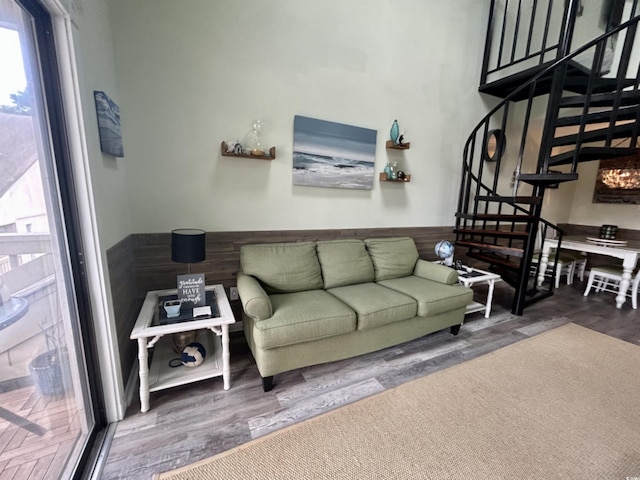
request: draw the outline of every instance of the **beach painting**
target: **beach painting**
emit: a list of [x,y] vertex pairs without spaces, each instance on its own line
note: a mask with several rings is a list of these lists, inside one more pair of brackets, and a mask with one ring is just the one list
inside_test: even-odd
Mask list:
[[120,113],[118,105],[105,93],[100,91],[94,91],[94,98],[96,107],[98,122],[101,151],[116,157],[124,157],[120,123]]
[[369,129],[295,115],[294,120],[293,172],[293,185],[355,189],[373,189],[373,183],[377,131]]

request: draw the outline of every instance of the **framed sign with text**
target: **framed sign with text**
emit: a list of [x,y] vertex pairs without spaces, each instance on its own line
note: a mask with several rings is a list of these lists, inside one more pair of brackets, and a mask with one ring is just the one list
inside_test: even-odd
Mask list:
[[205,287],[205,282],[204,273],[197,274],[177,275],[177,292],[178,298],[185,307],[194,307],[203,306],[206,304]]

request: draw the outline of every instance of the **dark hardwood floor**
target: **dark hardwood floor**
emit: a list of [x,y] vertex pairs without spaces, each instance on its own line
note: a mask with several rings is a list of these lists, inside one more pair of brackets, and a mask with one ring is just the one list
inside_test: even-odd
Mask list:
[[[150,479],[153,474],[169,470],[203,459],[241,444],[259,436],[325,412],[411,380],[471,359],[546,330],[571,322],[640,346],[640,313],[632,309],[629,300],[619,311],[615,307],[614,295],[606,293],[592,293],[588,298],[582,295],[586,283],[577,281],[571,286],[562,285],[555,295],[528,308],[522,317],[510,314],[512,289],[503,283],[497,284],[491,318],[485,319],[481,313],[470,314],[457,337],[443,331],[381,351],[347,360],[307,368],[275,376],[275,390],[263,394],[259,375],[241,333],[233,334],[231,344],[232,382],[230,391],[223,391],[221,377],[150,394],[151,411],[141,414],[138,399],[129,408],[125,419],[118,424],[101,479]],[[483,301],[485,289],[476,289],[476,295]]]

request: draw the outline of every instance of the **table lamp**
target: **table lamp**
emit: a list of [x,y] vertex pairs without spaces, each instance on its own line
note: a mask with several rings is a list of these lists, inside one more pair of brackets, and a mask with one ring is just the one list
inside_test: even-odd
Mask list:
[[205,231],[198,229],[176,229],[172,231],[172,261],[182,263],[188,263],[188,273],[191,274],[191,264],[205,260]]

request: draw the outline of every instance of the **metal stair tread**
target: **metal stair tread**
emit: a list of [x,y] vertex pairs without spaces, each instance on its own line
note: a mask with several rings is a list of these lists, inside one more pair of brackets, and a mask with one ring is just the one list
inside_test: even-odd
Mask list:
[[527,232],[523,231],[492,230],[482,229],[462,228],[464,229],[454,229],[454,233],[462,235],[483,236],[503,237],[523,239],[527,238],[528,236]]
[[[640,153],[640,148],[599,147],[584,147],[579,150],[577,162],[582,162],[622,157]],[[576,150],[571,150],[571,151],[552,156],[549,161],[549,165],[552,166],[567,165],[572,163],[575,151]]]
[[461,246],[480,249],[500,253],[511,256],[522,257],[523,255],[523,249],[521,248],[510,247],[503,245],[486,243],[476,242],[465,240],[456,240],[455,244]]
[[536,220],[536,217],[532,215],[502,214],[492,213],[467,213],[459,212],[455,215],[460,218],[465,218],[471,220],[491,220],[511,222],[524,222],[528,223]]
[[532,185],[545,186],[575,180],[579,177],[577,173],[532,173],[530,174],[520,174],[518,177],[519,180]]
[[613,119],[618,120],[628,120],[636,118],[640,111],[640,105],[635,105],[633,106],[626,106],[615,111],[611,109],[588,113],[584,115],[576,115],[557,118],[554,123],[556,127],[573,126],[581,125],[584,120],[584,124],[599,123]]
[[[603,141],[607,139],[607,137],[611,136],[611,138],[623,138],[631,135],[632,133],[637,127],[636,122],[630,122],[620,125],[616,125],[610,128],[603,128],[586,131],[582,134],[582,142],[584,143],[588,142]],[[579,139],[580,135],[578,133],[562,136],[554,137],[552,141],[552,146],[572,145],[576,144]]]
[[[627,91],[623,91],[621,95],[617,92],[613,92],[599,93],[591,95],[589,99],[589,107],[610,107],[618,95],[620,98],[620,105],[622,106],[635,105],[640,104],[640,90],[631,90]],[[559,105],[563,108],[572,108],[584,106],[587,99],[587,95],[572,95],[560,99]]]
[[542,198],[538,196],[510,196],[488,195],[475,196],[477,200],[492,202],[501,202],[513,204],[519,203],[528,204],[539,204],[542,202]]
[[520,267],[518,263],[512,262],[504,258],[500,257],[496,255],[478,252],[467,252],[466,255],[475,259],[480,260],[493,265],[498,265],[509,270],[518,271]]

